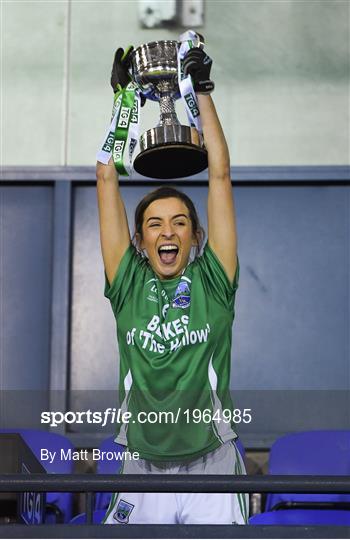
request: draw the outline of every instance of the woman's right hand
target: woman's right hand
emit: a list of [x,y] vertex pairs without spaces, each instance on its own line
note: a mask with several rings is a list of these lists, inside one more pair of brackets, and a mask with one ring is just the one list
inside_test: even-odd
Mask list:
[[129,46],[124,52],[124,48],[118,48],[115,54],[114,60],[112,68],[111,77],[110,82],[113,89],[114,93],[123,88],[131,81],[131,77],[129,72],[130,62],[130,57],[133,50],[133,46]]

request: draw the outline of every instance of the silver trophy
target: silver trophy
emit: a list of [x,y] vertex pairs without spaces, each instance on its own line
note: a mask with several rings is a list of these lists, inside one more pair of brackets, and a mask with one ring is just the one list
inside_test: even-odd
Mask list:
[[140,138],[140,147],[141,151],[134,160],[134,169],[139,173],[145,176],[165,179],[189,176],[204,170],[208,165],[207,152],[204,147],[202,139],[196,128],[180,124],[175,111],[175,101],[181,97],[178,82],[178,51],[180,44],[173,40],[151,42],[143,45],[133,51],[131,55],[131,66],[133,79],[147,99],[159,101],[160,109],[160,120],[159,125],[146,131]]

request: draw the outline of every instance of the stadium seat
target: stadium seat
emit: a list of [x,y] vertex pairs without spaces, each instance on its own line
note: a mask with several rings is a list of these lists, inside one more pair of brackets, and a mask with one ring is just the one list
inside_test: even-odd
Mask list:
[[[100,524],[104,518],[107,511],[103,510],[95,510],[93,514],[93,524]],[[72,524],[85,524],[86,522],[86,513],[82,513],[74,517],[70,522]]]
[[245,460],[245,449],[240,439],[239,438],[235,440],[235,441],[237,448],[239,451],[244,462]]
[[[68,438],[62,435],[46,431],[31,429],[2,429],[0,433],[18,433],[23,439],[41,464],[48,473],[55,474],[69,474],[73,473],[74,463],[72,460],[67,460],[61,459],[61,448],[66,452],[70,450],[74,452],[75,448]],[[46,494],[46,516],[45,523],[51,523],[60,522],[69,523],[72,517],[73,493],[57,493],[51,492]],[[41,460],[41,448],[45,448],[52,452],[56,451],[55,458],[51,464],[49,460]]]
[[[295,433],[281,437],[272,445],[269,460],[269,474],[274,475],[350,475],[350,430],[321,430]],[[350,510],[350,494],[302,494],[276,493],[267,495],[265,511],[294,507],[303,508],[310,507],[311,502],[314,509],[328,507],[341,510]]]
[[259,514],[252,516],[249,520],[249,525],[305,525],[337,525],[350,526],[350,511],[342,510],[279,510]]

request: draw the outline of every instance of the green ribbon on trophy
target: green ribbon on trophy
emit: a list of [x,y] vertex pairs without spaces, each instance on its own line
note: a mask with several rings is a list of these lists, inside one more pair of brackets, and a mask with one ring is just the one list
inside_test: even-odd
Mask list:
[[111,122],[104,139],[101,150],[98,153],[97,160],[103,163],[107,164],[112,155],[116,169],[119,173],[127,176],[131,174],[131,167],[132,157],[138,138],[139,114],[139,103],[140,99],[136,84],[132,82],[115,94]]
[[[131,81],[121,92],[122,97],[118,113],[114,135],[113,154],[113,161],[118,172],[123,175],[129,175],[130,171],[130,146],[131,140],[129,136],[129,129],[131,121],[133,120],[133,124],[138,123],[138,107],[134,108],[135,100],[137,106],[137,101],[135,98],[136,85]],[[129,150],[127,150],[128,146],[129,141]]]

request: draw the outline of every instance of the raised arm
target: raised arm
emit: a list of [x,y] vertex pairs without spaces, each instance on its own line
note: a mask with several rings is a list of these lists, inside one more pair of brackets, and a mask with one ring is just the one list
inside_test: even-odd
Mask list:
[[208,196],[208,242],[222,264],[231,283],[235,274],[237,263],[237,239],[235,214],[230,172],[230,159],[227,144],[216,111],[212,98],[208,95],[197,94],[202,122],[204,139],[208,154],[209,189]]
[[237,242],[234,206],[230,173],[230,159],[226,140],[212,100],[210,94],[214,88],[214,84],[210,79],[211,60],[200,48],[192,48],[185,57],[183,66],[185,73],[190,73],[198,100],[203,130],[204,140],[208,153],[209,186],[208,201],[208,242],[222,264],[231,283],[235,274],[237,263]]
[[[124,204],[120,193],[119,186],[118,175],[113,162],[112,157],[107,165],[97,162],[96,170],[97,184],[97,192],[99,213],[100,235],[102,253],[106,274],[109,281],[111,283],[117,271],[120,262],[125,252],[130,244],[130,234]],[[112,69],[110,82],[114,93],[126,86],[130,80],[130,76],[128,70],[129,60],[133,47],[129,46],[125,52],[122,48],[118,48],[115,54]]]
[[112,158],[107,165],[98,162],[96,168],[98,205],[99,211],[100,237],[102,253],[106,274],[109,282],[111,283],[117,271],[120,262],[126,250],[130,244],[130,235],[125,208],[120,192],[119,187],[118,177]]

